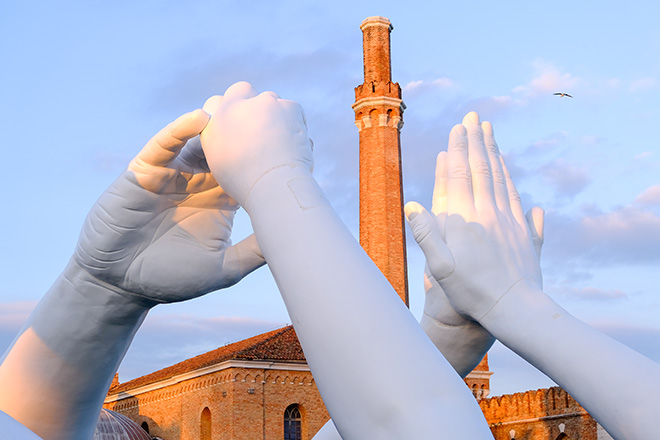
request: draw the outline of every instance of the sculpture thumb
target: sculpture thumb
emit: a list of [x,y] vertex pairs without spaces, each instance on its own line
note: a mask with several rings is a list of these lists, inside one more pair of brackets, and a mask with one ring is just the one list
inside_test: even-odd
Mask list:
[[437,223],[431,214],[417,202],[410,202],[406,204],[404,209],[406,217],[412,231],[413,236],[425,255],[430,272],[439,281],[448,277],[453,272],[455,265],[454,259],[450,250],[442,238],[441,232]]
[[533,243],[536,253],[540,262],[542,246],[544,241],[544,210],[539,207],[532,207],[526,214],[526,219],[530,230]]
[[218,109],[222,103],[222,98],[224,98],[220,95],[215,95],[206,100],[202,108],[205,111],[210,115],[213,115]]

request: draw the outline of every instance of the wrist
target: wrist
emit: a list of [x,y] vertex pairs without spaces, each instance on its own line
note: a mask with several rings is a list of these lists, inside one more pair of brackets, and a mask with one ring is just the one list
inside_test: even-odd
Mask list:
[[73,291],[83,292],[90,302],[97,302],[105,306],[115,308],[119,310],[126,308],[129,310],[136,309],[145,309],[147,310],[160,303],[141,294],[129,291],[107,282],[93,275],[81,264],[77,260],[75,255],[70,260],[60,276],[56,281],[54,286],[59,285],[65,286]]
[[320,206],[326,206],[330,204],[307,167],[285,165],[271,169],[259,178],[252,186],[246,197],[243,207],[251,217],[260,212],[271,209],[305,211]]
[[478,322],[504,344],[510,335],[521,340],[525,336],[520,334],[527,331],[531,334],[538,327],[557,320],[567,314],[561,307],[542,291],[537,282],[527,279],[521,279],[514,284],[491,308]]
[[[36,332],[49,349],[65,358],[69,358],[75,361],[84,362],[83,356],[93,357],[108,352],[119,352],[123,354],[135,332],[146,316],[153,303],[126,293],[115,287],[101,281],[91,275],[83,269],[72,259],[63,272],[36,307],[26,324]],[[88,353],[83,347],[99,346],[101,341],[104,348],[98,348],[92,355],[92,349]]]

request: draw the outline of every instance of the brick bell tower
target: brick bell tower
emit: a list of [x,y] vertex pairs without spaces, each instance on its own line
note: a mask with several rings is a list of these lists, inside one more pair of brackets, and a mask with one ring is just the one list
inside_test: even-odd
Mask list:
[[[401,87],[391,79],[390,33],[393,28],[389,19],[377,16],[367,18],[362,22],[364,61],[364,83],[355,88],[356,101],[352,106],[355,112],[355,123],[359,131],[360,191],[360,244],[393,286],[407,306],[409,305],[408,294],[402,183],[400,131],[403,125],[402,115],[406,107],[402,100]],[[480,363],[464,380],[477,399],[485,398],[490,392],[490,377],[493,373],[489,370],[487,353]]]
[[408,291],[403,204],[400,132],[403,125],[402,115],[406,107],[401,98],[401,87],[391,80],[390,34],[393,27],[389,19],[377,16],[365,18],[360,27],[363,33],[364,67],[364,83],[355,88],[356,101],[352,106],[356,115],[355,123],[359,131],[360,215],[360,244],[395,289],[404,302],[408,305]]

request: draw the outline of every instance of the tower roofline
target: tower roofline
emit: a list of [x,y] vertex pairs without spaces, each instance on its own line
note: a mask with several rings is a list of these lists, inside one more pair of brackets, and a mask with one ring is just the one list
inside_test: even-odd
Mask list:
[[364,19],[361,24],[360,27],[361,30],[365,30],[363,29],[370,26],[388,26],[390,31],[394,29],[389,19],[381,16],[372,16]]

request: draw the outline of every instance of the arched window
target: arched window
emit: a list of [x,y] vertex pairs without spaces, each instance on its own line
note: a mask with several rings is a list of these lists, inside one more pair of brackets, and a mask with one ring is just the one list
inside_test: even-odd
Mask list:
[[201,413],[200,430],[200,440],[211,440],[211,430],[212,426],[211,413],[208,407],[205,407]]
[[142,422],[141,427],[146,433],[149,433],[149,426],[147,422],[145,421],[146,422]]
[[284,416],[284,440],[302,440],[302,419],[298,404],[292,404],[285,409]]

